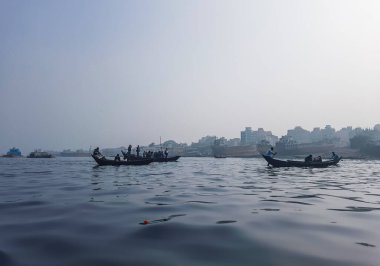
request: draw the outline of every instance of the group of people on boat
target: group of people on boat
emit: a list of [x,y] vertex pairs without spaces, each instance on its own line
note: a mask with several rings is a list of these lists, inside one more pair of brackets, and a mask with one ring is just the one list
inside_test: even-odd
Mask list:
[[168,156],[168,150],[166,147],[165,151],[159,150],[161,151],[154,151],[156,152],[150,151],[150,150],[146,152],[144,150],[143,154],[143,158],[167,158]]
[[[321,156],[313,157],[311,154],[306,157],[305,158],[305,162],[322,162],[322,158]],[[332,152],[330,159],[335,161],[339,159],[340,157],[334,152]]]
[[[144,151],[142,155],[142,158],[140,155],[140,148],[139,144],[136,148],[136,155],[132,154],[132,145],[129,145],[126,153],[122,151],[122,153],[124,156],[124,160],[131,158],[141,158],[147,159],[156,158],[163,158],[167,159],[169,153],[167,147],[163,152],[162,150],[158,151]],[[99,147],[98,147],[94,149],[93,154],[93,155],[101,158],[105,158],[106,157],[100,153]],[[121,157],[118,153],[114,158],[115,161],[121,161]]]
[[[322,162],[322,158],[321,156],[313,157],[311,154],[307,156],[304,159],[305,162]],[[265,155],[272,158],[278,153],[274,152],[274,148],[272,146],[267,152]],[[332,160],[338,160],[340,157],[334,152],[332,152],[331,159]]]
[[[167,158],[168,156],[168,148],[164,148],[166,149],[163,152],[162,150],[156,151],[150,151],[152,150],[147,151],[143,151],[142,158],[149,158],[147,159],[156,158]],[[126,160],[126,158],[134,157],[141,158],[140,153],[141,150],[139,144],[136,148],[136,155],[132,154],[132,145],[129,145],[127,150],[127,154],[123,153]]]
[[309,155],[306,157],[305,156],[305,160],[304,158],[305,162],[322,162],[322,158],[323,157],[319,156],[313,158],[313,157],[311,154]]

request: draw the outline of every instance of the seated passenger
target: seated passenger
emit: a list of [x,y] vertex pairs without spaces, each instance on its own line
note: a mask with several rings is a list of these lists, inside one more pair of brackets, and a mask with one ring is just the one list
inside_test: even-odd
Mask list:
[[120,157],[119,154],[117,154],[114,159],[116,161],[120,161]]
[[93,151],[93,155],[96,156],[101,154],[99,150],[99,147],[95,148]]
[[334,160],[338,160],[339,158],[340,157],[336,154],[334,153],[336,152],[332,152],[332,156],[331,159]]
[[306,158],[305,156],[305,162],[312,162],[313,160],[311,153],[310,156],[309,154]]
[[277,153],[273,151],[273,147],[272,147],[267,151],[266,156],[273,158],[274,156],[274,155],[278,154]]

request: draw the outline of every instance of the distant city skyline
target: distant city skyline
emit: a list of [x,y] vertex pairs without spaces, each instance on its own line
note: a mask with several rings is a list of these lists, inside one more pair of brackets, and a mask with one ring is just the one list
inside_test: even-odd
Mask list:
[[286,130],[299,126],[309,130],[329,124],[336,128],[349,126],[367,128],[379,123],[380,111],[378,100],[380,96],[380,28],[380,1],[331,0],[309,1],[298,0],[240,1],[198,0],[190,1],[152,0],[132,1],[124,0],[106,1],[98,0],[36,1],[2,0],[0,7],[0,154],[15,146],[25,153],[37,148],[56,150],[95,147],[114,147],[130,144],[147,144],[161,139],[190,143],[210,134],[235,139],[246,126],[268,129],[276,136],[286,135]]
[[[330,125],[318,126],[314,127],[310,129],[305,128],[299,125],[292,128],[286,129],[286,133],[279,135],[274,134],[270,129],[264,129],[259,127],[255,128],[251,126],[247,126],[241,129],[237,135],[231,137],[225,136],[221,134],[207,134],[200,136],[196,139],[191,141],[180,141],[174,138],[168,139],[161,138],[161,142],[163,143],[167,141],[176,141],[178,144],[183,143],[189,145],[196,143],[206,137],[210,137],[214,136],[218,138],[225,138],[228,140],[240,139],[239,145],[245,145],[244,140],[240,137],[242,137],[241,133],[249,128],[251,128],[253,131],[262,130],[267,133],[271,132],[275,138],[275,141],[270,142],[273,146],[278,140],[278,139],[289,134],[291,132],[300,128],[303,130],[309,131],[311,133],[315,128],[319,128],[322,130],[326,127],[331,126],[332,129],[337,132],[350,127],[354,130],[355,129],[361,129],[363,130],[368,129],[380,131],[380,124],[375,124],[370,127],[357,127],[347,126],[340,128],[336,128]],[[105,145],[95,144],[88,147],[74,146],[70,146],[54,148],[44,147],[37,147],[30,149],[23,147],[20,145],[12,145],[8,146],[0,147],[0,155],[5,153],[11,148],[15,147],[20,148],[23,154],[29,153],[35,150],[54,151],[75,151],[79,150],[83,151],[87,151],[96,147],[106,148],[110,148],[127,147],[130,143],[134,148],[138,145],[143,146],[147,146],[152,143],[156,145],[160,144],[160,137],[157,141],[149,141],[145,143],[137,143],[127,142],[114,145]]]

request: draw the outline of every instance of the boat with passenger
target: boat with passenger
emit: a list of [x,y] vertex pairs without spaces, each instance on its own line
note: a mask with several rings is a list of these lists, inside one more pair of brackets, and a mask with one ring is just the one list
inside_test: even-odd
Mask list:
[[108,165],[118,166],[123,165],[146,165],[152,162],[152,159],[148,159],[130,160],[117,160],[107,159],[106,157],[92,154],[92,158],[96,161],[97,164],[101,166]]
[[319,160],[306,160],[302,161],[292,160],[284,160],[274,159],[273,157],[266,155],[262,154],[263,158],[267,161],[268,165],[270,165],[274,167],[303,167],[322,168],[334,165],[336,165],[341,161],[342,157],[338,157],[338,156],[328,160],[322,161],[321,159]]
[[97,164],[101,166],[106,165],[120,166],[121,165],[146,165],[152,162],[152,159],[145,158],[141,158],[134,160],[129,159],[123,160],[122,161],[118,153],[113,160],[111,159],[107,159],[100,151],[98,146],[97,148],[95,148],[91,156],[97,163]]

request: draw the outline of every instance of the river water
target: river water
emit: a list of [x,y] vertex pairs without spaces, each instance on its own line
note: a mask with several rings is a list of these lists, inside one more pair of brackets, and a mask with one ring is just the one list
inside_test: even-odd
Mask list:
[[270,169],[262,159],[247,159],[181,158],[177,163],[155,163],[145,166],[96,167],[91,158],[16,159],[0,158],[0,265],[45,266],[79,266],[160,265],[165,266],[176,265],[290,265],[379,266],[380,259],[380,161],[344,160],[338,166],[321,169],[286,168]]

